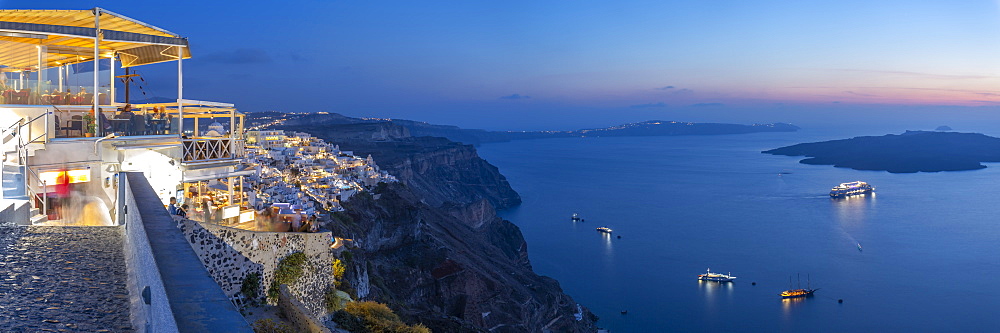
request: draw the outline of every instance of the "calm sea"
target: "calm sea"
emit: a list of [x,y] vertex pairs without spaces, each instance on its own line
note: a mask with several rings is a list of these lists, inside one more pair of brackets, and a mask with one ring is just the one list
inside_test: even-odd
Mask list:
[[[527,241],[535,272],[558,279],[565,291],[600,317],[599,325],[615,332],[706,331],[794,331],[798,332],[917,331],[1000,331],[1000,175],[1000,164],[989,164],[987,169],[963,172],[898,174],[798,164],[799,158],[760,154],[762,150],[803,142],[903,132],[892,128],[883,131],[767,133],[724,136],[636,137],[529,140],[479,146],[480,155],[498,167],[524,199],[523,205],[500,213],[520,227]],[[832,201],[826,193],[836,184],[859,179],[877,187],[875,197]],[[778,295],[801,275],[801,285],[820,289],[812,298],[789,302]],[[739,277],[733,284],[700,283],[695,277],[709,268]],[[594,231],[599,225],[615,229],[610,237]],[[572,213],[579,213],[585,222],[570,222]]]

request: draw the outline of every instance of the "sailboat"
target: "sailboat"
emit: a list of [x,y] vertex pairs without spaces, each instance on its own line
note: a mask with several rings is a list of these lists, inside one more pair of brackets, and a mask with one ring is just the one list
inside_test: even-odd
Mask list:
[[819,290],[819,288],[815,289],[811,289],[810,282],[811,282],[807,274],[807,289],[801,289],[800,280],[799,281],[799,289],[791,289],[791,276],[790,279],[790,289],[782,292],[781,295],[783,299],[795,298],[808,297],[812,296],[815,291]]

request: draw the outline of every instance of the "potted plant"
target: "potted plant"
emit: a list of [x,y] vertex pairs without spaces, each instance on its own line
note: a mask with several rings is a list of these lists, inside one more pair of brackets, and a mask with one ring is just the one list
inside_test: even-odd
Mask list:
[[92,110],[91,113],[85,114],[82,119],[83,119],[85,126],[84,137],[93,137],[95,134],[96,126],[95,117]]

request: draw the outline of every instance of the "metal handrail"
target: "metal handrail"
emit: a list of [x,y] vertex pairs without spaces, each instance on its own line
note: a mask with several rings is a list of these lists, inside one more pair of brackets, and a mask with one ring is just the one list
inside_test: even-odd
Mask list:
[[[31,200],[33,207],[40,208],[40,212],[47,215],[48,211],[47,182],[41,180],[41,177],[27,165],[28,154],[26,146],[43,138],[42,142],[47,142],[49,126],[49,115],[54,114],[51,110],[43,113],[26,121],[22,118],[3,130],[1,133],[5,133],[12,130],[17,138],[16,146],[18,157],[18,166],[23,166],[25,170],[25,193]],[[31,136],[31,129],[30,125],[35,121],[44,117],[45,123],[43,133],[34,137]],[[32,189],[32,176],[42,184],[42,194]],[[22,129],[28,125],[28,141],[23,141]],[[36,207],[36,202],[41,202],[41,207]]]
[[[29,144],[42,137],[47,136],[48,132],[48,117],[46,117],[54,112],[51,111],[47,111],[42,114],[31,119],[21,125],[21,128],[28,126],[35,121],[45,116],[45,129],[42,134],[28,141],[26,144]],[[29,133],[29,138],[31,134],[31,127],[28,127]]]
[[[47,210],[48,205],[47,192],[47,181],[42,181],[39,175],[33,170],[29,167],[25,165],[24,167],[27,172],[28,177],[26,177],[26,192],[29,192],[30,196],[29,197],[35,198],[42,202],[41,213],[47,215],[48,211]],[[41,182],[43,191],[41,192],[46,195],[39,195],[36,191],[32,190],[30,184],[31,175],[34,175],[35,179]]]
[[23,119],[18,119],[18,120],[11,124],[11,125],[6,127],[1,130],[0,129],[0,133],[4,133],[15,129],[15,127],[19,125]]

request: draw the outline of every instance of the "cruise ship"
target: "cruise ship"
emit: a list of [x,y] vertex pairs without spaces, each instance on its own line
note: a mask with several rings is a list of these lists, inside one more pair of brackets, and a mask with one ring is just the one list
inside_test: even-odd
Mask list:
[[834,198],[842,198],[851,196],[864,195],[869,194],[874,192],[874,187],[865,182],[859,181],[854,181],[856,182],[843,183],[831,189],[830,196]]
[[613,231],[611,228],[607,227],[597,227],[596,230],[603,233],[607,233],[609,234],[613,232]]
[[711,273],[709,268],[706,273],[698,275],[698,280],[702,281],[725,282],[730,282],[734,281],[737,277],[731,275],[716,273]]

